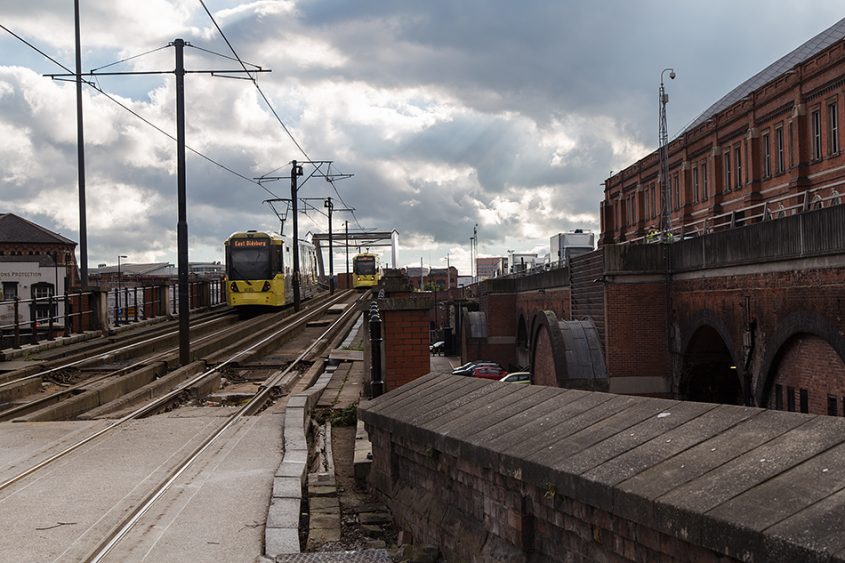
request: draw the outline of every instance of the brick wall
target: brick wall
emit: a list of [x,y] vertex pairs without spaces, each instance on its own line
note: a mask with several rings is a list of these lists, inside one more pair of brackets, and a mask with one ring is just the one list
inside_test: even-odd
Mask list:
[[[811,400],[810,413],[827,414],[827,388],[833,395],[839,395],[839,410],[841,415],[843,397],[836,382],[845,381],[845,368],[841,359],[845,353],[845,320],[841,314],[842,288],[845,284],[845,268],[813,268],[796,263],[795,268],[786,271],[756,272],[741,271],[734,275],[673,281],[673,306],[678,325],[678,344],[681,351],[694,336],[695,330],[703,324],[718,328],[736,364],[739,377],[748,379],[749,393],[755,404],[774,408],[774,384],[795,387],[797,411],[799,388],[808,389]],[[788,384],[784,378],[789,371],[795,374]]]
[[[805,391],[807,399],[807,412],[817,414],[845,415],[845,364],[836,352],[825,340],[812,335],[802,334],[792,339],[786,346],[776,370],[769,399],[769,405],[772,409],[778,404],[782,404],[782,409],[788,409],[790,404],[787,393],[791,393],[795,411],[801,411],[801,392]],[[776,390],[781,392],[781,403],[776,402]],[[828,412],[828,407],[832,407],[832,412]]]
[[[464,562],[560,562],[625,561],[772,562],[817,561],[843,562],[842,542],[830,542],[842,530],[830,513],[842,505],[829,496],[829,480],[818,478],[819,467],[830,467],[831,453],[845,444],[845,419],[757,409],[509,384],[431,374],[406,387],[359,406],[359,418],[364,421],[374,446],[369,485],[390,507],[398,528],[410,531],[417,542],[438,545],[445,559]],[[805,484],[796,491],[796,478]]]
[[414,380],[430,371],[429,342],[429,322],[427,309],[415,309],[413,310],[390,310],[382,311],[384,324],[383,330],[385,357],[385,389],[390,390]]
[[607,283],[605,292],[607,324],[606,328],[605,357],[609,377],[630,376],[650,376],[671,377],[671,364],[668,341],[668,320],[667,289],[665,283]]

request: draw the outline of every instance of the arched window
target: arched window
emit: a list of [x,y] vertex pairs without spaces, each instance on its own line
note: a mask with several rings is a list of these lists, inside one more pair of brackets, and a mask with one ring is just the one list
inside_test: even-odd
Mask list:
[[817,194],[813,197],[813,198],[810,205],[810,210],[815,210],[823,208],[823,203],[821,195]]
[[786,211],[784,206],[782,202],[778,205],[777,212],[777,218],[782,218],[786,217]]
[[835,189],[833,189],[831,195],[832,197],[830,205],[839,205],[841,204],[841,200],[839,192]]

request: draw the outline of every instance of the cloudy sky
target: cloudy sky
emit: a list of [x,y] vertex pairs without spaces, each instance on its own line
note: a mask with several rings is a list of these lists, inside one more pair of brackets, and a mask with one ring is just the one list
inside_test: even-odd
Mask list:
[[[845,16],[841,1],[723,0],[701,3],[660,0],[488,0],[373,1],[369,0],[206,0],[206,4],[241,59],[272,70],[257,79],[276,113],[311,160],[334,160],[332,171],[355,175],[334,185],[312,179],[301,188],[301,198],[334,197],[337,207],[355,207],[355,214],[335,213],[334,228],[397,230],[400,234],[400,265],[446,266],[446,255],[462,274],[469,274],[469,240],[477,223],[479,256],[505,255],[507,250],[548,252],[549,236],[575,228],[597,230],[603,180],[656,148],[658,136],[657,92],[662,68],[674,67],[678,79],[667,83],[669,132],[672,137],[733,87]],[[222,260],[222,242],[233,230],[278,229],[279,221],[264,199],[290,196],[287,181],[260,185],[248,180],[306,159],[249,81],[190,74],[186,79],[187,144],[241,177],[188,152],[187,164],[190,261]],[[84,89],[89,264],[114,264],[119,253],[128,262],[176,261],[176,143],[91,88]],[[63,70],[0,29],[0,212],[12,212],[78,241],[75,85],[42,77]],[[233,55],[198,0],[80,0],[84,72],[164,46],[179,36],[194,46],[185,52],[187,69],[237,68],[238,64],[205,51]],[[0,0],[0,23],[69,68],[74,68],[73,3],[69,0]],[[165,131],[175,134],[174,78],[170,75],[99,77],[98,86]],[[173,70],[173,48],[166,48],[104,70]],[[327,218],[313,211],[300,217],[300,233],[327,232]],[[344,254],[337,253],[335,262],[344,270]]]

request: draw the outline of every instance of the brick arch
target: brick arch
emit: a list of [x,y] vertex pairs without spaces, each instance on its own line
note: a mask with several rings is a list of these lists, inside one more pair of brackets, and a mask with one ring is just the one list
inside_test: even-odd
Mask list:
[[804,334],[815,336],[825,341],[838,355],[840,360],[845,361],[845,339],[828,319],[818,313],[806,311],[800,311],[789,315],[781,320],[778,327],[766,342],[755,392],[755,398],[759,406],[768,407],[768,400],[771,395],[777,368],[785,353],[789,351],[790,343],[794,338]]
[[682,355],[686,355],[689,347],[696,333],[703,327],[709,327],[717,332],[726,346],[731,357],[738,369],[741,368],[737,362],[737,356],[734,350],[732,350],[732,345],[735,341],[731,330],[717,313],[709,309],[703,309],[689,317],[683,328],[681,342],[681,349]]
[[549,328],[557,325],[557,316],[551,311],[542,311],[533,317],[529,343],[529,354],[532,373],[532,383],[553,386],[559,386],[557,375],[557,367],[561,359],[559,355],[563,353],[563,342],[559,332]]
[[607,391],[608,387],[608,377],[597,331],[591,320],[579,321],[558,321],[556,314],[551,311],[542,311],[533,319],[530,346],[533,383],[560,387],[599,390]]
[[703,331],[711,330],[720,338],[730,358],[731,365],[736,366],[736,377],[740,386],[742,403],[750,404],[752,400],[752,387],[749,374],[747,374],[740,355],[734,348],[736,342],[730,328],[717,313],[709,309],[701,309],[687,319],[681,331],[681,356],[685,372],[680,373],[676,382],[678,394],[689,399],[689,390],[690,380],[687,376],[688,359],[691,354],[691,347],[701,335]]

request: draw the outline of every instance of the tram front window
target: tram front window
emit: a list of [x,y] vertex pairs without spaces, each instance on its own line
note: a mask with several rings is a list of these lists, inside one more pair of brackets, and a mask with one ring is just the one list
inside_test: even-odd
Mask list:
[[374,257],[369,259],[359,259],[355,262],[354,267],[354,273],[357,275],[375,275],[376,271]]
[[230,280],[259,280],[272,278],[271,269],[271,264],[270,247],[258,248],[232,249],[230,256],[229,270],[228,275]]

